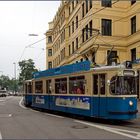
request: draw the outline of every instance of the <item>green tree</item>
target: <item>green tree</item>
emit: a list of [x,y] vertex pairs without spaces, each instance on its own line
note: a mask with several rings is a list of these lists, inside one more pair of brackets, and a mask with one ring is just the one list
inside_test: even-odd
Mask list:
[[22,60],[22,61],[18,63],[21,71],[19,75],[19,84],[22,84],[24,80],[28,80],[32,78],[33,71],[34,72],[38,71],[35,67],[34,63],[32,59],[27,59],[29,60]]

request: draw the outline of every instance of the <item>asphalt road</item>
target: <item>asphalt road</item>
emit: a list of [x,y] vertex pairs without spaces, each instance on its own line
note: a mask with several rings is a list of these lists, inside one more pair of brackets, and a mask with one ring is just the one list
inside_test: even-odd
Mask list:
[[78,119],[66,116],[61,116],[43,112],[36,111],[29,108],[25,108],[22,104],[22,97],[7,97],[5,98],[0,98],[0,139],[140,139],[140,117],[137,119],[133,121],[117,123],[118,124],[113,124],[109,122],[104,121],[96,120],[91,121]]

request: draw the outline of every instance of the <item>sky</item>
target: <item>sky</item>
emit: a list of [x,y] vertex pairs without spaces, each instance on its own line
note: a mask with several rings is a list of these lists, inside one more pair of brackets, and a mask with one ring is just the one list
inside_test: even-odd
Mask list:
[[[44,34],[48,29],[48,22],[52,21],[55,15],[60,4],[60,1],[0,1],[0,75],[5,75],[11,77],[9,78],[14,78],[15,74],[14,71],[15,65],[12,63],[16,63],[16,71],[17,77],[20,71],[20,70],[18,66],[18,62],[23,60],[32,59],[35,63],[36,68],[40,70],[45,70],[46,68],[46,55],[45,57],[46,51],[45,52],[46,45],[46,41],[45,39],[42,41],[33,45],[29,48],[30,47],[25,47],[36,42],[46,37]],[[36,34],[39,36],[29,36],[29,34]]]

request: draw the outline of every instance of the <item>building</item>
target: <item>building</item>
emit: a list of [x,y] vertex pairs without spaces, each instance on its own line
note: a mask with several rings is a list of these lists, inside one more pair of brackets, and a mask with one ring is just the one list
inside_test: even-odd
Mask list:
[[98,1],[88,0],[71,0],[69,1],[62,1],[60,6],[52,22],[49,23],[49,29],[46,33],[46,40],[47,40],[46,44],[47,48],[46,58],[46,69],[51,68],[63,65],[72,63],[76,63],[85,59],[89,59],[96,64],[101,65],[108,65],[117,63],[121,63],[127,60],[133,61],[133,66],[140,71],[140,38],[139,40],[140,32],[140,2],[135,0],[126,1],[116,0],[102,0]]

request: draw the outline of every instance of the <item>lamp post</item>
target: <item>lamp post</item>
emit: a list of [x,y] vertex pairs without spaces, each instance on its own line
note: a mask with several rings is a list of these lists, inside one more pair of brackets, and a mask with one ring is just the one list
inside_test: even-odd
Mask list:
[[14,86],[14,91],[16,94],[16,63],[14,61],[13,65],[14,63],[14,77],[15,81]]

